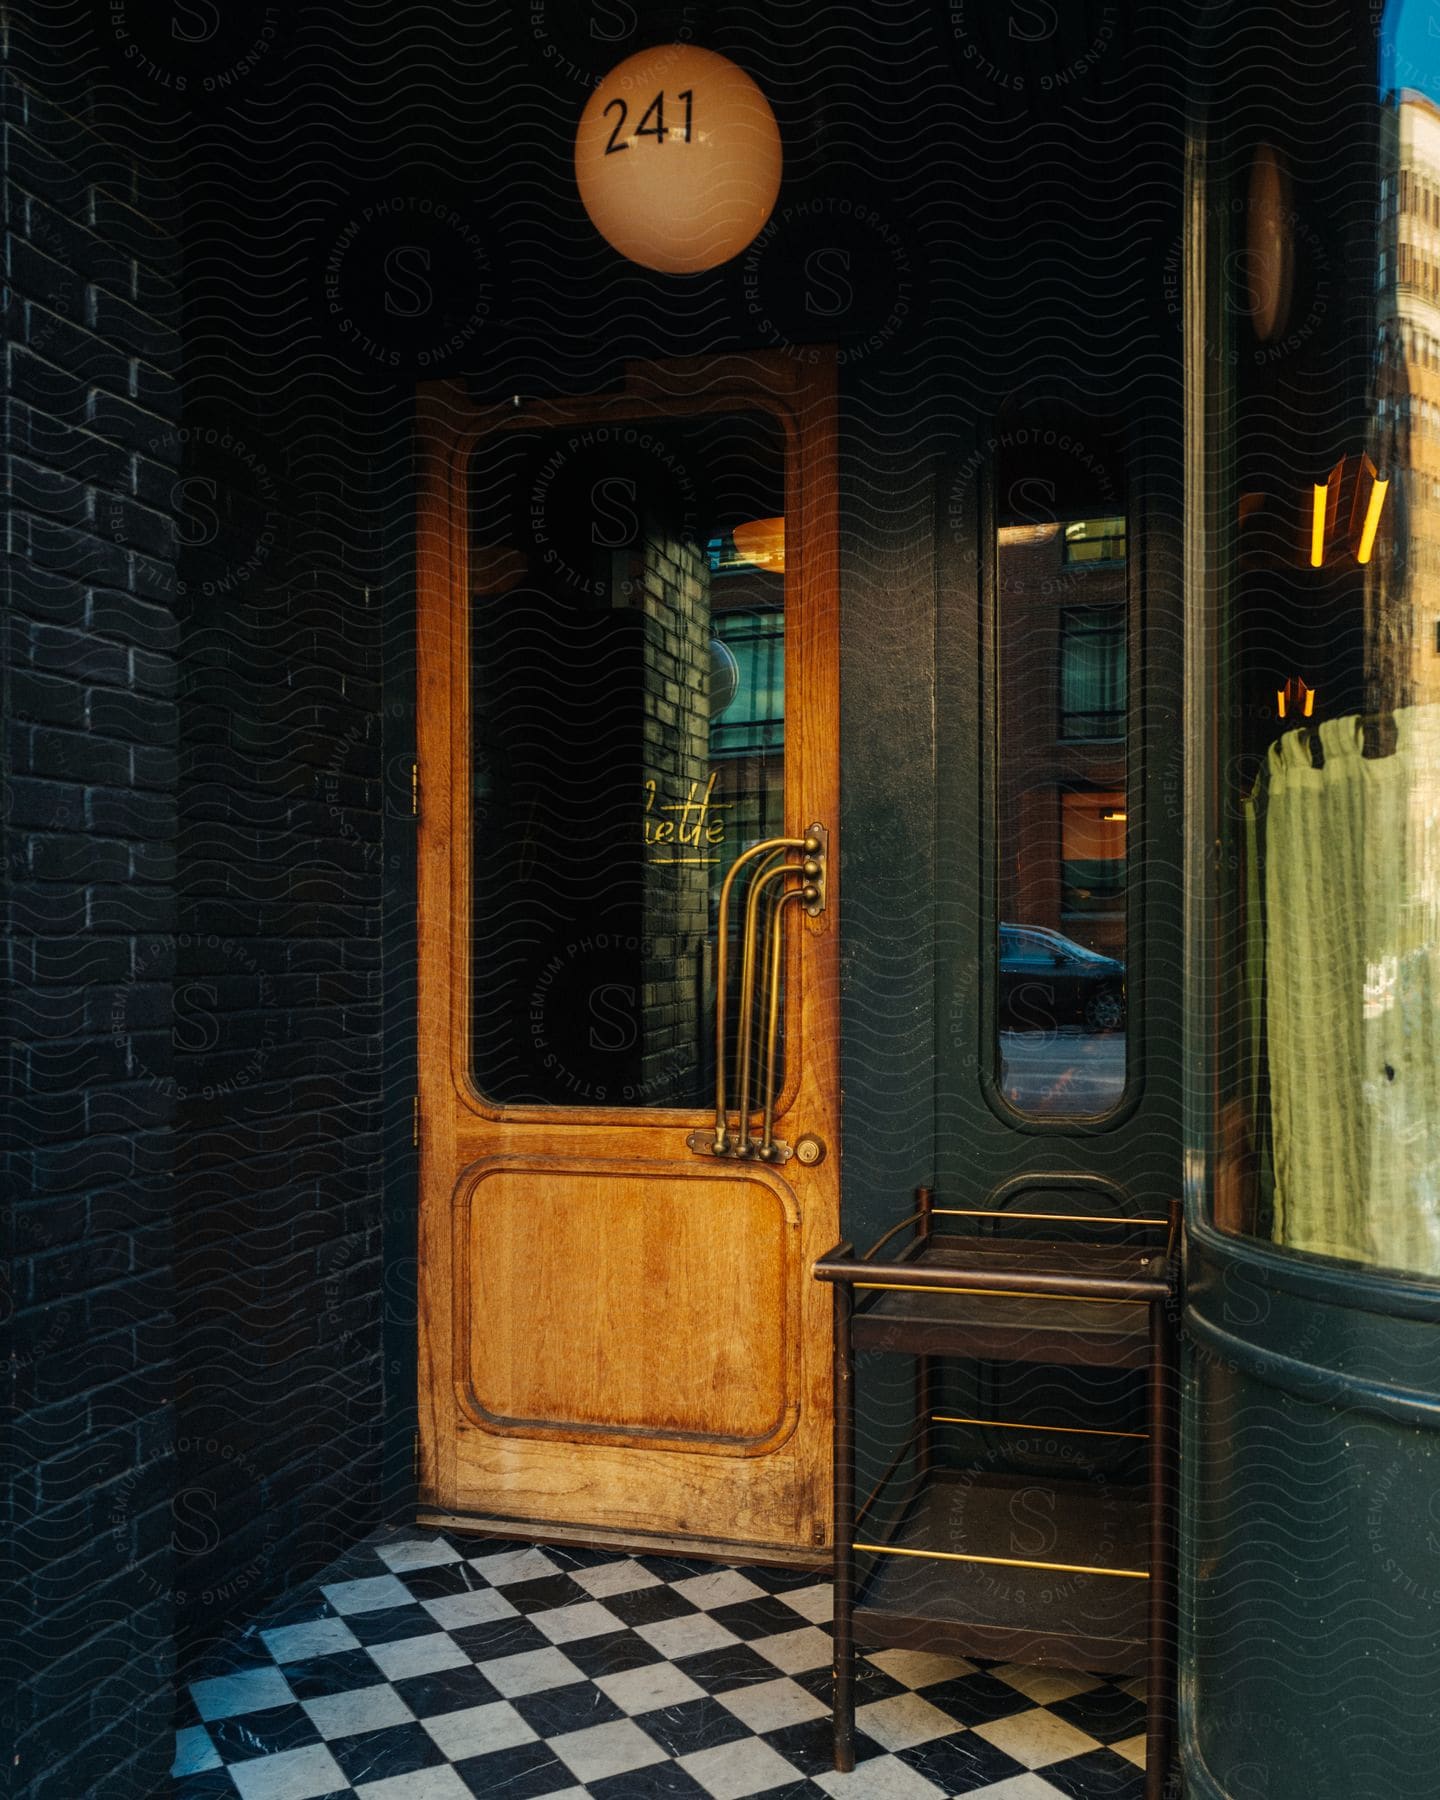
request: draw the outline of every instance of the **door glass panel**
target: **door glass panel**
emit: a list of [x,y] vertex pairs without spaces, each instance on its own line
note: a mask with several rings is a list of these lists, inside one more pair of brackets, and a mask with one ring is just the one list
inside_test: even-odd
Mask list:
[[[997,1043],[1000,1092],[1017,1111],[1039,1117],[1090,1117],[1110,1111],[1120,1099],[1126,1083],[1127,1003],[1126,940],[1128,821],[1126,774],[1128,591],[1126,520],[1113,506],[1071,511],[1058,484],[1043,473],[1011,470],[1000,486],[996,551],[996,651]],[[1005,508],[1006,495],[1025,496],[1024,520]]]
[[496,431],[478,444],[471,459],[472,1069],[481,1093],[502,1104],[687,1107],[713,1104],[715,926],[720,882],[744,848],[783,829],[785,618],[784,440],[776,421],[758,414]]
[[1214,150],[1208,278],[1210,313],[1228,342],[1216,365],[1208,468],[1223,613],[1213,672],[1223,736],[1213,808],[1220,845],[1214,899],[1219,1058],[1213,1099],[1215,1224],[1302,1253],[1440,1277],[1440,358],[1440,80],[1433,6],[1385,6],[1378,87],[1368,91],[1341,63],[1334,105],[1266,118],[1259,84]]

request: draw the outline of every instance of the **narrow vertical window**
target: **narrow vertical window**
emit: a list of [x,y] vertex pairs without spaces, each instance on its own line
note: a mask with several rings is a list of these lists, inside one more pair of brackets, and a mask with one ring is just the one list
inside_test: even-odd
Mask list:
[[[1017,457],[997,472],[992,640],[994,647],[995,1037],[997,1092],[1018,1113],[1039,1118],[1098,1118],[1117,1107],[1127,1084],[1127,1021],[1131,995],[1127,965],[1131,823],[1127,776],[1128,660],[1131,584],[1123,490],[1114,453],[1053,429],[1011,435],[1035,440],[1040,454],[1028,464]],[[1046,446],[1063,440],[1070,451],[1058,464]]]

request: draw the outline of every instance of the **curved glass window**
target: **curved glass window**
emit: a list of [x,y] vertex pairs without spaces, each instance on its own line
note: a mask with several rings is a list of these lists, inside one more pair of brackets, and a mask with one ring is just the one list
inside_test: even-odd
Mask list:
[[1225,135],[1211,139],[1205,205],[1208,297],[1203,346],[1209,505],[1218,579],[1213,704],[1225,745],[1214,766],[1216,989],[1219,1017],[1213,1204],[1216,1225],[1304,1253],[1440,1277],[1440,212],[1440,46],[1431,5],[1388,6],[1378,43],[1364,33],[1299,106],[1256,78],[1243,44],[1227,44],[1248,80],[1211,111]]

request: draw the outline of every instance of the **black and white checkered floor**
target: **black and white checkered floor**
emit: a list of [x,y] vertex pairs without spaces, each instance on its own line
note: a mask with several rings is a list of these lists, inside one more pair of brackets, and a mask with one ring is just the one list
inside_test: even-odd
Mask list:
[[997,1800],[1139,1800],[1144,1715],[1138,1685],[1067,1673],[971,1663],[900,1651],[879,1652],[861,1661],[856,1772],[838,1776],[830,1762],[830,1586],[805,1573],[520,1544],[407,1529],[377,1533],[295,1598],[255,1624],[183,1694],[173,1791],[178,1800],[240,1795],[243,1800],[470,1800],[584,1800],[648,1800],[652,1797],[897,1800],[964,1795]]

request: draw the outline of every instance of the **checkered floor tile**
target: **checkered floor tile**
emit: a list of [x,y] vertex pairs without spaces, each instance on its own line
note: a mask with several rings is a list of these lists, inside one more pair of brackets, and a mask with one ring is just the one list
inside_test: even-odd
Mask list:
[[829,1587],[811,1574],[521,1544],[408,1529],[379,1533],[216,1657],[182,1695],[173,1789],[176,1800],[332,1800],[356,1794],[367,1800],[584,1800],[693,1796],[700,1800],[920,1800],[961,1795],[989,1800],[1140,1800],[1144,1712],[1138,1686],[1064,1672],[962,1662],[909,1651],[880,1651],[861,1660],[858,1687],[859,1760],[854,1774],[836,1775],[830,1757]]

